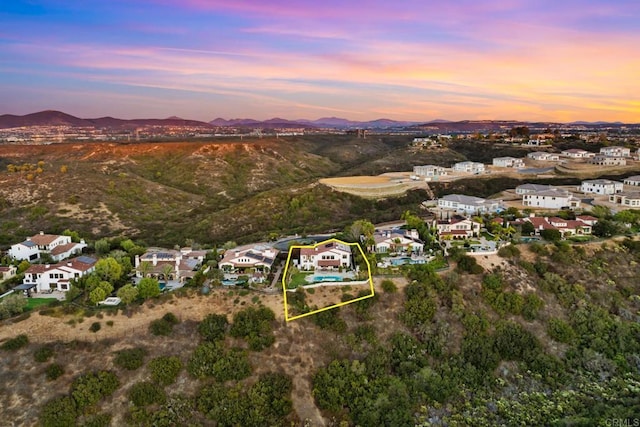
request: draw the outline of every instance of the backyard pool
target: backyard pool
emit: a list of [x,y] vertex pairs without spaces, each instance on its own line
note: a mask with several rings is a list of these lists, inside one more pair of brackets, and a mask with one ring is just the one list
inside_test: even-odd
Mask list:
[[314,274],[306,277],[306,280],[311,283],[324,282],[339,282],[343,281],[343,277],[342,276],[332,275],[318,275]]
[[413,259],[409,257],[399,257],[401,258],[397,258],[391,259],[390,258],[389,263],[394,266],[398,266],[406,264],[423,264],[427,261],[423,259]]
[[165,290],[166,286],[166,283],[164,282],[159,282],[159,288],[161,291]]

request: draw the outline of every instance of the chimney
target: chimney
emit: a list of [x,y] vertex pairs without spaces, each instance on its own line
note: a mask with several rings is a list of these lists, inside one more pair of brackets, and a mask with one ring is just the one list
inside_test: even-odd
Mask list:
[[67,266],[70,267],[72,267],[72,263],[71,262],[67,262]]
[[42,231],[39,232],[40,235],[44,235],[44,232]]
[[157,255],[155,252],[152,256],[152,262],[153,266],[156,266],[158,261],[157,259]]
[[48,269],[50,266],[50,264],[45,264],[45,268]]

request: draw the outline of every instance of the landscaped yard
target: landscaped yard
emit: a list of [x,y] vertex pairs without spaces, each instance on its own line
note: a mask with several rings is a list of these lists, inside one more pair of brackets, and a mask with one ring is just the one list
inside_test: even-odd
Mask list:
[[308,284],[310,283],[306,281],[306,277],[311,274],[313,273],[309,272],[298,272],[300,273],[295,273],[290,276],[290,281],[287,286],[290,289],[294,289],[298,287],[299,286],[303,286]]
[[57,300],[54,298],[27,298],[27,303],[26,310],[31,310],[40,306],[45,305],[46,305],[55,301]]

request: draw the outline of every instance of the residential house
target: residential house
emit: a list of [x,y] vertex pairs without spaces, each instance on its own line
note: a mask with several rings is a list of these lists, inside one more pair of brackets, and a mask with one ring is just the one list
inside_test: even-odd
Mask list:
[[30,285],[36,288],[36,292],[49,292],[54,290],[63,291],[68,291],[71,286],[70,281],[84,276],[94,271],[97,259],[86,256],[80,256],[55,264],[36,264],[32,265],[25,271],[25,275],[23,281],[23,285]]
[[611,146],[607,147],[602,147],[599,153],[605,156],[618,157],[631,157],[631,152],[630,148],[619,146]]
[[522,168],[525,166],[523,160],[518,158],[510,157],[498,157],[493,159],[493,166],[502,167],[518,168]]
[[581,149],[568,149],[561,152],[561,156],[566,157],[577,159],[588,158],[594,156],[594,153],[589,152]]
[[604,195],[614,194],[623,191],[623,185],[621,182],[613,181],[605,179],[597,179],[593,180],[587,180],[583,181],[580,187],[580,191],[584,193],[606,194]]
[[622,206],[634,209],[640,208],[640,191],[635,191],[631,192],[627,191],[624,191],[619,193],[613,194],[608,197],[610,202],[622,205]]
[[17,274],[17,267],[13,265],[8,265],[10,266],[0,266],[0,282],[7,280],[13,277]]
[[583,220],[578,217],[574,220],[568,220],[557,217],[538,217],[531,215],[533,216],[517,219],[511,222],[513,224],[521,225],[526,222],[531,223],[534,227],[536,235],[539,235],[541,231],[550,229],[551,230],[558,230],[562,235],[564,237],[572,235],[590,235],[592,232],[592,226],[598,221],[587,221]]
[[418,179],[421,177],[435,177],[443,175],[447,175],[447,170],[443,167],[432,165],[425,165],[421,166],[414,166],[413,170],[413,174],[412,179],[414,175]]
[[279,251],[270,246],[264,245],[251,245],[227,250],[219,264],[220,269],[230,272],[247,272],[251,270],[258,271],[266,273],[270,272],[272,268]]
[[185,252],[181,251],[161,248],[150,248],[141,256],[136,255],[134,262],[135,273],[137,278],[150,277],[167,281],[177,281],[182,282],[194,276],[197,269],[204,259],[204,255],[196,254],[196,256],[188,257],[192,252],[189,248],[185,248]]
[[533,152],[528,154],[527,157],[533,160],[540,161],[559,161],[560,159],[559,155],[554,153],[545,152],[537,151],[538,152]]
[[544,191],[557,187],[549,186],[551,185],[534,184],[526,183],[528,184],[523,184],[516,187],[515,190],[516,194],[520,195]]
[[458,194],[449,194],[438,199],[438,207],[467,214],[477,214],[499,212],[503,210],[503,205],[501,200],[494,200],[484,199],[477,197]]
[[329,270],[342,268],[350,269],[352,265],[352,253],[349,245],[334,240],[330,240],[311,247],[304,247],[300,249],[300,256],[298,264],[299,268],[304,270],[321,269]]
[[640,175],[634,175],[636,176],[631,176],[627,178],[625,178],[623,182],[625,185],[636,186],[640,186]]
[[373,236],[374,243],[370,250],[377,253],[404,252],[421,253],[424,247],[424,243],[419,237],[417,230],[392,229],[390,230],[376,231]]
[[485,165],[482,163],[467,161],[463,161],[465,162],[461,162],[455,163],[452,167],[452,169],[457,172],[463,172],[468,173],[479,174],[484,173],[485,169]]
[[47,253],[51,255],[54,261],[59,261],[72,255],[80,253],[86,245],[83,239],[80,243],[73,243],[70,236],[45,234],[41,231],[39,234],[29,237],[24,241],[20,243],[12,245],[8,252],[9,256],[15,259],[20,260],[34,261],[40,258],[42,254]]
[[439,220],[434,219],[432,226],[435,227],[438,238],[442,240],[457,239],[464,239],[478,236],[481,228],[481,224],[469,218],[463,216],[455,215],[453,217]]
[[600,154],[598,154],[588,160],[590,164],[606,166],[625,166],[627,161],[625,157],[619,156],[611,156]]
[[522,205],[526,207],[538,208],[555,209],[567,208],[576,209],[580,207],[581,200],[575,197],[574,197],[572,193],[566,190],[549,186],[550,188],[544,190],[529,192],[522,195]]

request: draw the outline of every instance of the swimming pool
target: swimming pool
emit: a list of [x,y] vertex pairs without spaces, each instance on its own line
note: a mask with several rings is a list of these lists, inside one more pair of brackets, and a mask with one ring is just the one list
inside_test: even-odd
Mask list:
[[339,282],[343,281],[343,277],[342,276],[330,275],[318,275],[314,274],[306,277],[307,281],[312,283],[323,282]]
[[392,259],[389,261],[391,265],[396,266],[407,264],[411,263],[411,258],[405,257],[401,257],[403,258],[398,258]]
[[161,291],[165,289],[166,287],[166,283],[164,282],[159,282],[159,288]]

